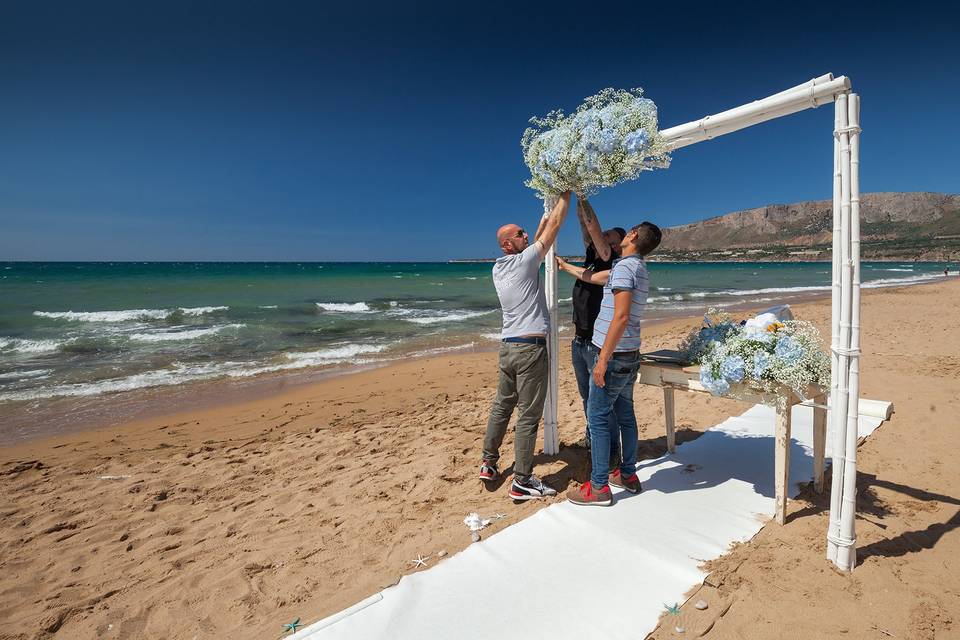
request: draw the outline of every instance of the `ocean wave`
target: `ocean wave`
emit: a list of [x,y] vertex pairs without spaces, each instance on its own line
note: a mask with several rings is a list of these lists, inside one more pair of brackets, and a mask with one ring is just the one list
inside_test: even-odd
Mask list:
[[266,363],[225,362],[213,364],[189,365],[174,363],[171,368],[149,371],[124,377],[101,380],[93,382],[68,384],[4,393],[0,393],[0,401],[28,401],[56,397],[82,397],[156,387],[167,386],[226,377],[245,378],[267,373],[349,362],[360,364],[368,361],[355,357],[359,355],[377,353],[386,349],[388,345],[348,344],[323,350],[285,354],[286,362]]
[[668,295],[648,297],[647,299],[647,303],[663,302],[670,301],[678,301],[683,300],[682,294],[676,294],[672,295]]
[[35,370],[16,371],[4,373],[0,373],[0,380],[12,380],[33,379],[37,379],[46,377],[54,371],[51,369],[37,369]]
[[468,311],[456,310],[448,312],[433,312],[435,311],[426,312],[431,315],[423,315],[416,317],[403,317],[405,321],[421,325],[428,325],[451,322],[457,322],[493,313],[497,310],[479,311]]
[[277,309],[279,305],[262,305],[257,308],[264,309]]
[[225,311],[229,310],[229,306],[204,306],[206,307],[184,308],[179,308],[178,310],[185,315],[192,316],[198,316],[210,313]]
[[461,344],[448,346],[432,348],[411,353],[409,357],[426,357],[469,349],[475,347],[475,342]]
[[65,343],[64,341],[45,339],[35,340],[27,339],[5,338],[0,338],[0,352],[21,353],[47,353],[55,351]]
[[130,340],[141,342],[161,342],[187,340],[192,340],[218,334],[222,331],[229,329],[236,329],[245,327],[245,324],[227,324],[201,329],[186,329],[178,328],[148,333],[141,333],[131,334],[128,336]]
[[566,302],[570,302],[572,301],[572,297],[568,297],[566,298],[558,298],[558,303]]
[[70,311],[58,312],[34,311],[33,316],[62,320],[82,322],[101,322],[114,323],[135,320],[163,320],[177,313],[190,316],[200,316],[205,314],[229,310],[228,306],[209,306],[203,307],[168,309],[139,309],[108,311],[80,312]]
[[881,279],[870,281],[861,285],[862,288],[878,288],[907,285],[939,280],[944,277],[940,274],[926,274],[916,276],[900,278],[893,278]]
[[[832,289],[831,285],[808,285],[810,286],[770,287],[757,289],[704,291],[696,291],[670,297],[666,296],[660,296],[648,298],[648,302],[656,302],[670,300],[680,300],[697,299],[709,297],[740,297],[769,294],[790,294],[820,291],[828,291]],[[942,278],[941,274],[923,274],[907,277],[878,279],[864,282],[860,287],[864,288],[877,288],[917,284]],[[884,269],[888,271],[897,271],[893,269]]]
[[28,390],[0,393],[0,401],[26,401],[57,397],[82,397],[161,386],[168,386],[217,377],[223,374],[224,368],[231,365],[235,366],[241,363],[225,363],[196,366],[175,365],[172,369],[155,370],[120,378],[105,379],[93,382],[66,384]]
[[832,287],[828,285],[814,285],[812,286],[778,287],[772,287],[759,289],[737,290],[725,290],[714,292],[697,292],[690,294],[693,297],[720,296],[744,296],[759,295],[773,293],[797,293],[811,291],[829,291]]
[[368,306],[365,302],[351,303],[321,302],[317,302],[316,305],[319,309],[330,312],[349,313],[370,313],[375,311]]
[[879,271],[898,272],[914,272],[914,268],[887,268],[883,269],[879,269]]
[[486,340],[499,341],[502,339],[502,334],[498,332],[496,333],[480,333],[480,337]]
[[302,366],[310,366],[314,364],[327,364],[348,361],[359,355],[366,354],[379,353],[387,349],[389,345],[347,344],[341,346],[309,352],[291,352],[284,355],[291,361]]

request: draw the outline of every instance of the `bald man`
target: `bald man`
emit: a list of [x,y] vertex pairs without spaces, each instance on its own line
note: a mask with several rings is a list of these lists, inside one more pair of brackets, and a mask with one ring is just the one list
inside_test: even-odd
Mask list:
[[535,242],[530,244],[526,231],[514,224],[503,225],[497,232],[497,241],[504,255],[497,260],[493,268],[493,280],[502,307],[503,321],[499,354],[499,383],[487,425],[480,476],[484,482],[495,482],[500,474],[498,467],[499,451],[514,409],[518,410],[515,444],[514,476],[509,493],[510,498],[521,501],[556,495],[556,491],[545,484],[532,473],[534,450],[539,422],[542,415],[548,383],[548,361],[546,336],[549,330],[549,319],[540,268],[548,249],[552,246],[569,209],[570,193],[563,193],[548,217],[542,221]]

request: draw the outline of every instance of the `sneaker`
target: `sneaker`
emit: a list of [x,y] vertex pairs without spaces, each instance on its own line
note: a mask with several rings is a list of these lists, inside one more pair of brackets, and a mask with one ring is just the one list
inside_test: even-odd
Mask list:
[[588,481],[577,488],[571,488],[567,493],[567,498],[571,503],[579,505],[611,506],[612,502],[612,495],[609,486],[605,485],[601,490],[594,490],[590,481]]
[[639,494],[642,490],[641,484],[636,473],[626,477],[622,477],[620,470],[617,469],[609,475],[609,484],[627,491],[634,494]]
[[484,460],[480,468],[479,474],[479,478],[485,482],[491,482],[496,480],[499,476],[499,471],[497,467],[497,463],[493,461]]
[[621,460],[619,454],[613,452],[609,460],[608,469],[608,473],[612,473],[620,468]]
[[535,476],[531,475],[522,483],[516,479],[513,480],[509,495],[514,500],[521,501],[554,496],[558,493]]

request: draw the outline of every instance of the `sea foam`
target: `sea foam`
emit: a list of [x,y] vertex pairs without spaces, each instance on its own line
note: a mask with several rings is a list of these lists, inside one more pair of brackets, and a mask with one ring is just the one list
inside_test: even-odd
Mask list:
[[47,353],[55,351],[66,342],[63,341],[44,339],[38,340],[7,338],[0,338],[0,352],[23,353]]
[[439,312],[429,311],[427,315],[423,315],[416,317],[403,317],[405,321],[421,325],[429,325],[452,322],[457,322],[493,313],[497,310],[479,311],[470,311],[457,310],[448,312]]
[[229,310],[228,306],[207,306],[203,307],[168,309],[139,309],[108,311],[80,312],[70,311],[58,312],[34,311],[32,315],[45,318],[81,322],[97,322],[114,323],[135,320],[163,320],[178,312],[190,316],[200,316],[205,314]]
[[365,302],[349,303],[321,302],[316,302],[316,306],[322,310],[330,312],[353,313],[366,313],[375,312]]
[[141,342],[165,342],[170,341],[193,340],[218,334],[225,330],[242,328],[247,325],[241,324],[227,324],[201,329],[173,329],[147,333],[135,333],[128,336],[130,340]]

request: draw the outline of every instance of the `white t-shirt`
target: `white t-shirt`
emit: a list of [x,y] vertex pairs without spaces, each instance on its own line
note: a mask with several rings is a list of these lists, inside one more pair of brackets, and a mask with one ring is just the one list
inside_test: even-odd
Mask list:
[[545,252],[541,243],[537,241],[529,246],[521,253],[502,256],[496,262],[493,268],[493,280],[502,308],[503,319],[502,338],[536,334],[546,334],[549,329],[549,319],[543,285],[540,275],[540,266],[543,261]]

